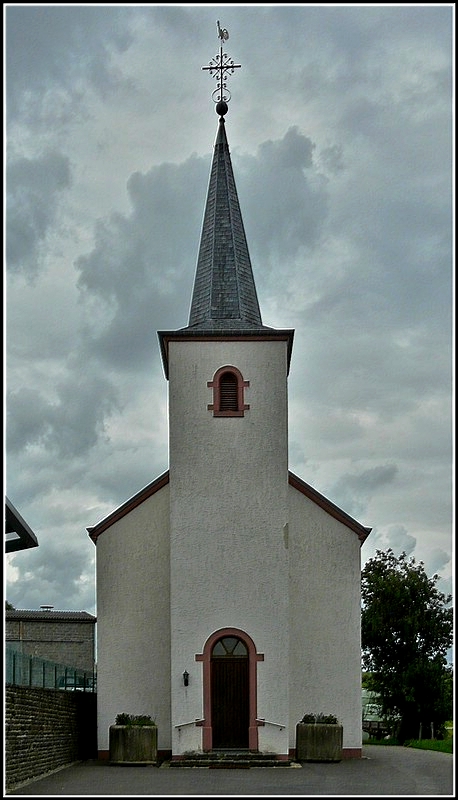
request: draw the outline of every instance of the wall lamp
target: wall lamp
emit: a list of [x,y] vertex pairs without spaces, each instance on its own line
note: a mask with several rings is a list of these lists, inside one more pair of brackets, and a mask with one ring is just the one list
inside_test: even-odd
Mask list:
[[184,686],[188,686],[189,682],[189,673],[185,670],[183,673],[183,682]]

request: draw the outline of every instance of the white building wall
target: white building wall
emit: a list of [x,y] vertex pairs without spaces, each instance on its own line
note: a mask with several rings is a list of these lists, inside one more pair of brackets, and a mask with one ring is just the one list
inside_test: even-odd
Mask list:
[[[252,637],[258,652],[264,653],[264,661],[258,663],[258,717],[284,724],[288,722],[288,682],[286,673],[288,648],[288,553],[284,537],[287,515],[287,343],[283,341],[204,342],[180,341],[169,344],[170,496],[171,530],[171,568],[172,702],[173,752],[177,754],[202,747],[201,728],[190,725],[179,729],[174,727],[203,717],[202,664],[194,659],[212,632],[227,627],[240,628]],[[250,385],[245,391],[245,402],[251,405],[242,418],[216,418],[207,407],[213,400],[213,391],[206,386],[218,369],[226,365],[236,366]],[[288,752],[287,734],[277,727],[259,728],[260,747],[272,745],[276,752]],[[189,687],[183,687],[182,673],[186,669],[190,676]]]
[[305,713],[335,714],[343,727],[343,749],[360,748],[362,742],[361,707],[360,591],[360,542],[356,533],[338,521],[296,489],[289,486],[290,521],[289,526],[290,581],[290,746],[295,748],[295,725]]
[[170,637],[169,488],[167,484],[98,536],[96,547],[97,577],[98,693],[98,750],[106,752],[109,748],[109,726],[114,724],[117,713],[149,714],[156,720],[158,727],[158,749],[170,749]]

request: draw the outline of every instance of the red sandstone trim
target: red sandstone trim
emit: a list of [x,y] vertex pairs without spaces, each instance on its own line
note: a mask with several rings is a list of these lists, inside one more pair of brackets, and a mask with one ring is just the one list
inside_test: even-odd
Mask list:
[[96,543],[98,536],[109,527],[126,515],[162,488],[169,483],[169,472],[168,470],[127,501],[121,506],[96,525],[86,529],[91,539]]
[[249,750],[258,751],[257,697],[257,661],[264,661],[264,655],[256,652],[255,644],[249,635],[240,629],[232,628],[223,628],[213,633],[206,642],[202,653],[195,655],[195,660],[203,662],[203,700],[202,743],[202,750],[207,751],[212,750],[212,729],[211,722],[212,718],[211,699],[211,654],[213,647],[218,640],[226,636],[234,636],[241,639],[247,647],[249,660],[249,734],[248,738]]
[[343,748],[342,753],[342,758],[344,759],[357,758],[361,758],[362,756],[362,748]]
[[[213,417],[244,417],[244,410],[249,410],[250,406],[244,403],[244,388],[249,387],[249,381],[245,381],[240,371],[235,366],[227,365],[218,369],[215,373],[212,381],[207,381],[207,387],[213,389],[213,403],[208,405],[207,409],[213,411]],[[228,410],[220,411],[220,385],[221,377],[228,372],[232,373],[237,381],[237,403],[238,411]]]

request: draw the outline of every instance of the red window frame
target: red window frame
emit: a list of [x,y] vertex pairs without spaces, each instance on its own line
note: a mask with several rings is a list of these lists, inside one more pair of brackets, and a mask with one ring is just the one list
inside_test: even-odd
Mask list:
[[[236,367],[229,365],[225,365],[217,370],[214,375],[213,380],[207,382],[207,387],[213,389],[213,403],[207,406],[208,410],[213,411],[213,417],[243,417],[246,410],[249,410],[250,406],[244,402],[244,389],[250,385],[249,381],[245,381],[241,373]],[[228,373],[234,376],[237,382],[237,410],[229,409],[221,410],[221,378]]]

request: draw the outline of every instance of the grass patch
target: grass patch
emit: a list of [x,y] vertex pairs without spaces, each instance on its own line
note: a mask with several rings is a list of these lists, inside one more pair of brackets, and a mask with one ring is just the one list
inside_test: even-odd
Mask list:
[[453,738],[448,738],[443,740],[412,740],[405,743],[405,746],[418,749],[438,751],[453,754]]
[[[438,751],[453,754],[453,737],[448,735],[445,739],[441,740],[430,739],[405,741],[404,746],[418,749]],[[400,746],[400,742],[396,739],[391,737],[379,740],[372,739],[363,742],[363,746],[371,745],[372,746]]]

